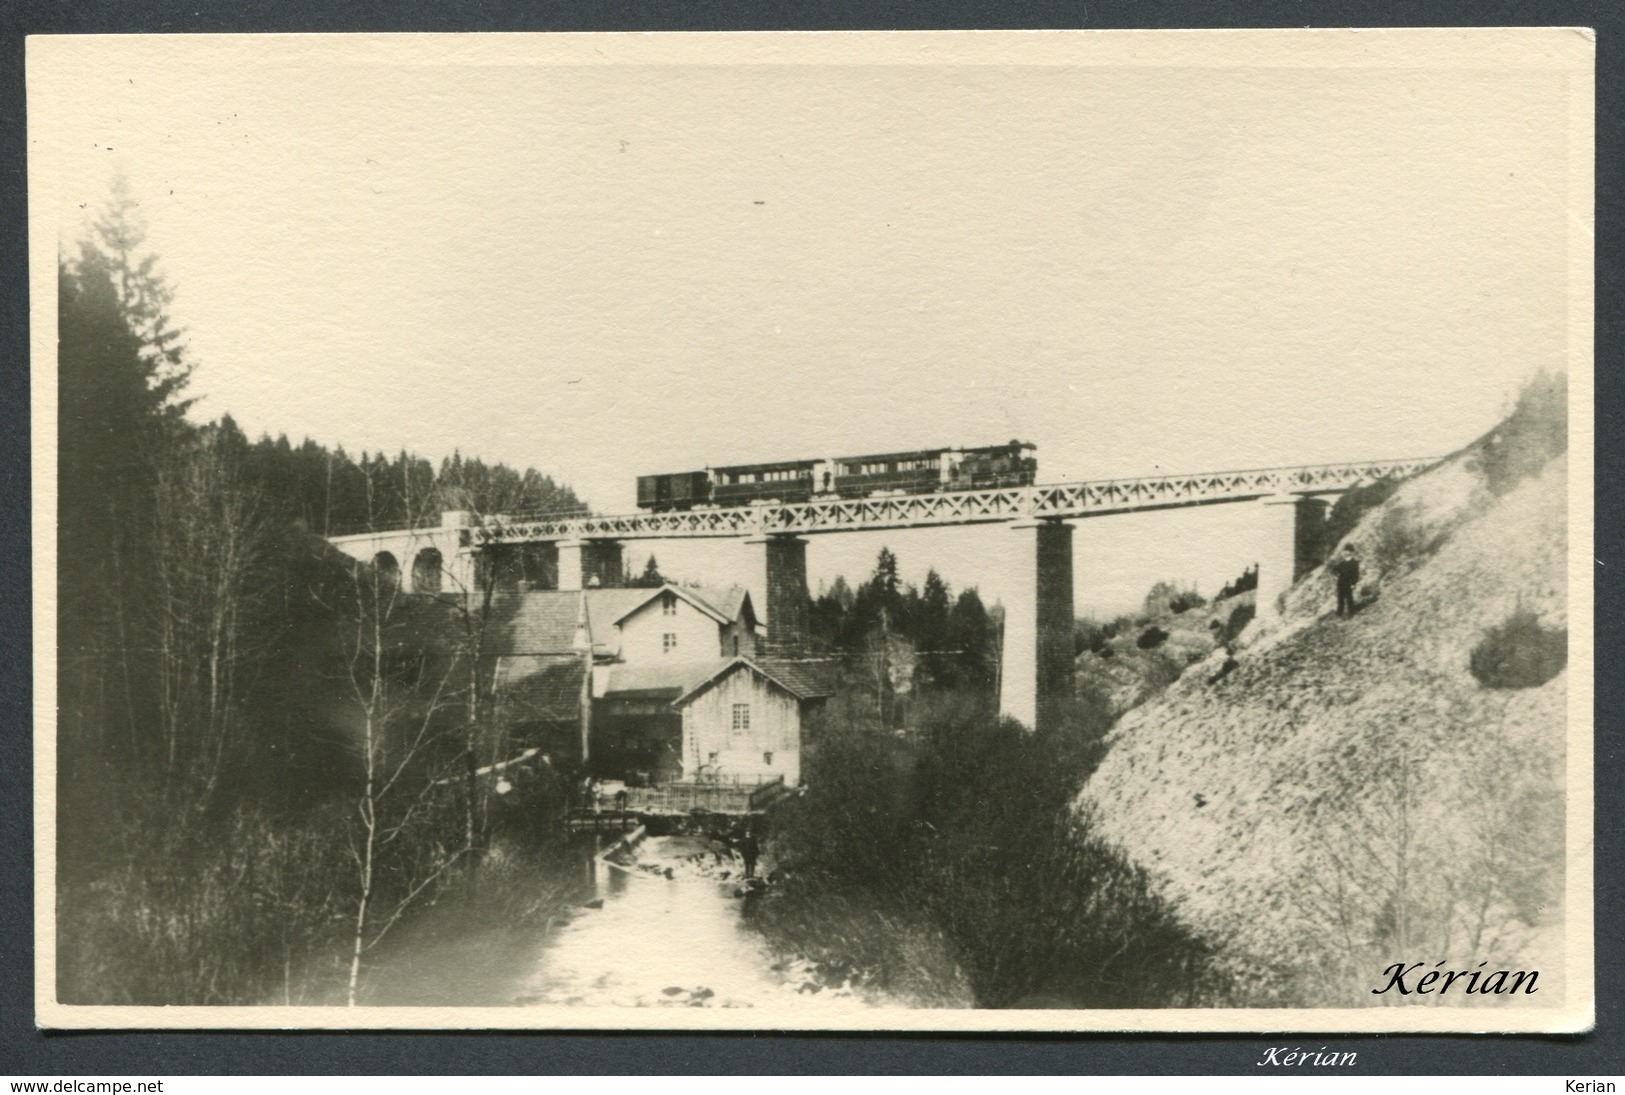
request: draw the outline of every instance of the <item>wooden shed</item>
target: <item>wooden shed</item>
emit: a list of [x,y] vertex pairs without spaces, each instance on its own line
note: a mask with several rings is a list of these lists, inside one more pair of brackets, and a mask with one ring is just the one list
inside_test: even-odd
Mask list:
[[672,703],[682,714],[684,780],[712,779],[745,784],[783,780],[787,787],[799,785],[803,725],[808,714],[833,693],[817,667],[791,661],[739,657],[728,660]]

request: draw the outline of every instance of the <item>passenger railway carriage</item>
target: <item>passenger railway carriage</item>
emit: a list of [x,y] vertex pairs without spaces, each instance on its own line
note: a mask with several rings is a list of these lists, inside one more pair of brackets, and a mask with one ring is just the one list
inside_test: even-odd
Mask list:
[[857,498],[880,494],[911,494],[1030,485],[1035,481],[1037,466],[1034,444],[1014,440],[1006,444],[975,448],[951,448],[715,467],[700,471],[638,477],[638,507],[658,512],[708,506],[735,506],[770,500],[783,503],[802,502],[824,498]]

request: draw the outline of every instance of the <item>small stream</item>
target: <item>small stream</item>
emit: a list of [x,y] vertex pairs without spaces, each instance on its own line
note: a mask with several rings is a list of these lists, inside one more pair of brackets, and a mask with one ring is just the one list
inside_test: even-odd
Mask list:
[[504,1006],[745,1007],[792,1004],[827,1011],[906,1005],[847,985],[824,985],[808,963],[776,957],[761,936],[744,922],[738,860],[714,856],[703,836],[650,836],[611,858],[597,855],[613,838],[581,838],[581,871],[573,881],[569,919],[546,929],[492,923],[475,908],[431,909],[384,955],[370,977],[372,1002],[385,1005]]

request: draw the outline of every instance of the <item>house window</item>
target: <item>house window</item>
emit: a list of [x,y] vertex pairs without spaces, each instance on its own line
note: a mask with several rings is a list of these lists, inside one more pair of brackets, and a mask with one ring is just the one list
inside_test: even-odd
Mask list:
[[745,703],[737,703],[732,705],[732,722],[731,727],[734,734],[739,735],[749,731],[751,727],[751,717],[750,705]]
[[669,653],[677,648],[677,633],[663,633],[662,640],[663,653]]
[[675,594],[668,592],[662,595],[662,613],[666,616],[675,616],[677,613],[677,598]]
[[765,765],[771,766],[773,762],[774,752],[768,751],[763,753],[763,761]]

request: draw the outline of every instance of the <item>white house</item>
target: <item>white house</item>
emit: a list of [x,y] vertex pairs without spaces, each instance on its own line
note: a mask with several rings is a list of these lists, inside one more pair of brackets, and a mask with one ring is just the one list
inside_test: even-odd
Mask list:
[[617,637],[616,657],[631,666],[660,662],[686,662],[755,654],[757,641],[757,623],[748,593],[740,589],[714,590],[669,584],[657,590],[644,590],[649,596],[637,602],[626,602],[612,623]]
[[[758,643],[758,625],[748,593],[739,588],[723,589],[668,584],[659,588],[593,588],[577,591],[530,591],[499,594],[494,603],[488,649],[495,657],[496,678],[503,708],[522,721],[527,743],[563,740],[572,726],[584,726],[574,736],[585,740],[590,769],[602,777],[669,781],[681,775],[682,718],[670,704],[729,658],[753,654]],[[570,712],[562,710],[590,661],[592,681]]]
[[708,661],[756,652],[760,628],[748,593],[736,587],[724,589],[668,585],[658,588],[595,588],[579,591],[545,590],[497,594],[493,604],[488,648],[502,657],[564,654],[577,651],[577,630],[585,626],[596,663],[641,664]]

